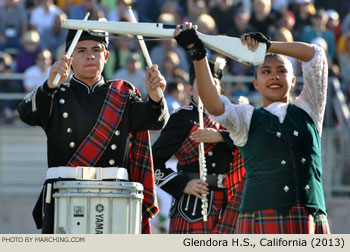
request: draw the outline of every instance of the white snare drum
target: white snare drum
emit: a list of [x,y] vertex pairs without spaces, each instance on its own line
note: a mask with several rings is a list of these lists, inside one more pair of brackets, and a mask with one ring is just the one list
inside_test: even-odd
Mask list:
[[135,182],[93,181],[61,181],[54,183],[53,187],[56,192],[52,195],[55,199],[54,222],[54,233],[81,234],[141,234],[142,225],[141,227],[142,216],[143,185]]

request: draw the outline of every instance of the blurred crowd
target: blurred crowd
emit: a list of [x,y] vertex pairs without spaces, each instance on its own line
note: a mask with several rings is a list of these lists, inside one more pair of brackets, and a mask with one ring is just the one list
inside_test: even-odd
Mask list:
[[[350,0],[155,0],[0,0],[0,73],[24,73],[24,80],[11,80],[0,78],[0,93],[28,93],[47,79],[51,63],[58,59],[63,52],[67,30],[61,28],[62,19],[83,19],[87,10],[91,13],[89,19],[96,20],[104,18],[110,21],[131,21],[127,6],[132,6],[134,14],[140,22],[157,22],[171,24],[178,24],[189,21],[197,25],[200,32],[210,35],[225,35],[237,37],[246,32],[259,31],[268,35],[275,41],[303,41],[320,45],[327,53],[329,65],[329,75],[339,78],[348,103],[350,95],[350,48]],[[190,61],[186,53],[178,47],[175,40],[153,40],[149,38],[146,42],[153,63],[157,64],[168,82],[166,96],[170,112],[187,103],[190,99],[187,92],[188,72]],[[131,36],[119,35],[109,41],[110,58],[104,71],[104,79],[126,79],[137,87],[146,98],[147,94],[144,87],[145,63],[137,42]],[[243,82],[225,83],[224,94],[233,99],[242,96],[251,96],[254,92],[253,84]],[[236,76],[253,76],[253,68],[227,58],[226,74]],[[0,117],[5,118],[5,122],[13,121],[17,100],[0,100]],[[300,63],[292,59],[294,70],[297,76],[301,75]],[[212,59],[218,56],[214,51],[208,50],[208,56]]]

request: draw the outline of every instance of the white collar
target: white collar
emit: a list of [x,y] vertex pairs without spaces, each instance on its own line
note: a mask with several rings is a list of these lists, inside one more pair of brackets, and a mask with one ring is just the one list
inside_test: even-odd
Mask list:
[[280,102],[276,102],[271,104],[266,107],[264,107],[264,109],[275,115],[279,118],[280,123],[283,123],[284,119],[285,119],[286,113],[288,107],[288,103]]

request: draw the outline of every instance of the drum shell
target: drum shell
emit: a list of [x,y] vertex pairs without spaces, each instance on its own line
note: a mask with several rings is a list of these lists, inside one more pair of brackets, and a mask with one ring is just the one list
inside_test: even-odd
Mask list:
[[55,200],[54,221],[54,233],[85,234],[141,234],[143,190],[142,184],[134,182],[108,181],[58,181],[53,185],[54,191],[53,196]]

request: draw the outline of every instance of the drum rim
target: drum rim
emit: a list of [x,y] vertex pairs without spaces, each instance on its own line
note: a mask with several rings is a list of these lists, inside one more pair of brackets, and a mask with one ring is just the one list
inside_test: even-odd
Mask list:
[[55,198],[61,198],[59,197],[72,198],[76,197],[81,198],[81,197],[96,198],[117,198],[136,199],[143,199],[144,197],[142,192],[140,193],[133,194],[123,193],[109,193],[89,192],[80,193],[76,192],[57,192],[53,194],[54,199]]
[[56,189],[65,189],[72,188],[89,189],[87,188],[96,189],[119,189],[132,190],[134,189],[143,191],[143,186],[142,184],[138,182],[118,181],[91,181],[75,180],[73,181],[69,180],[67,181],[57,181],[53,183],[53,188]]

